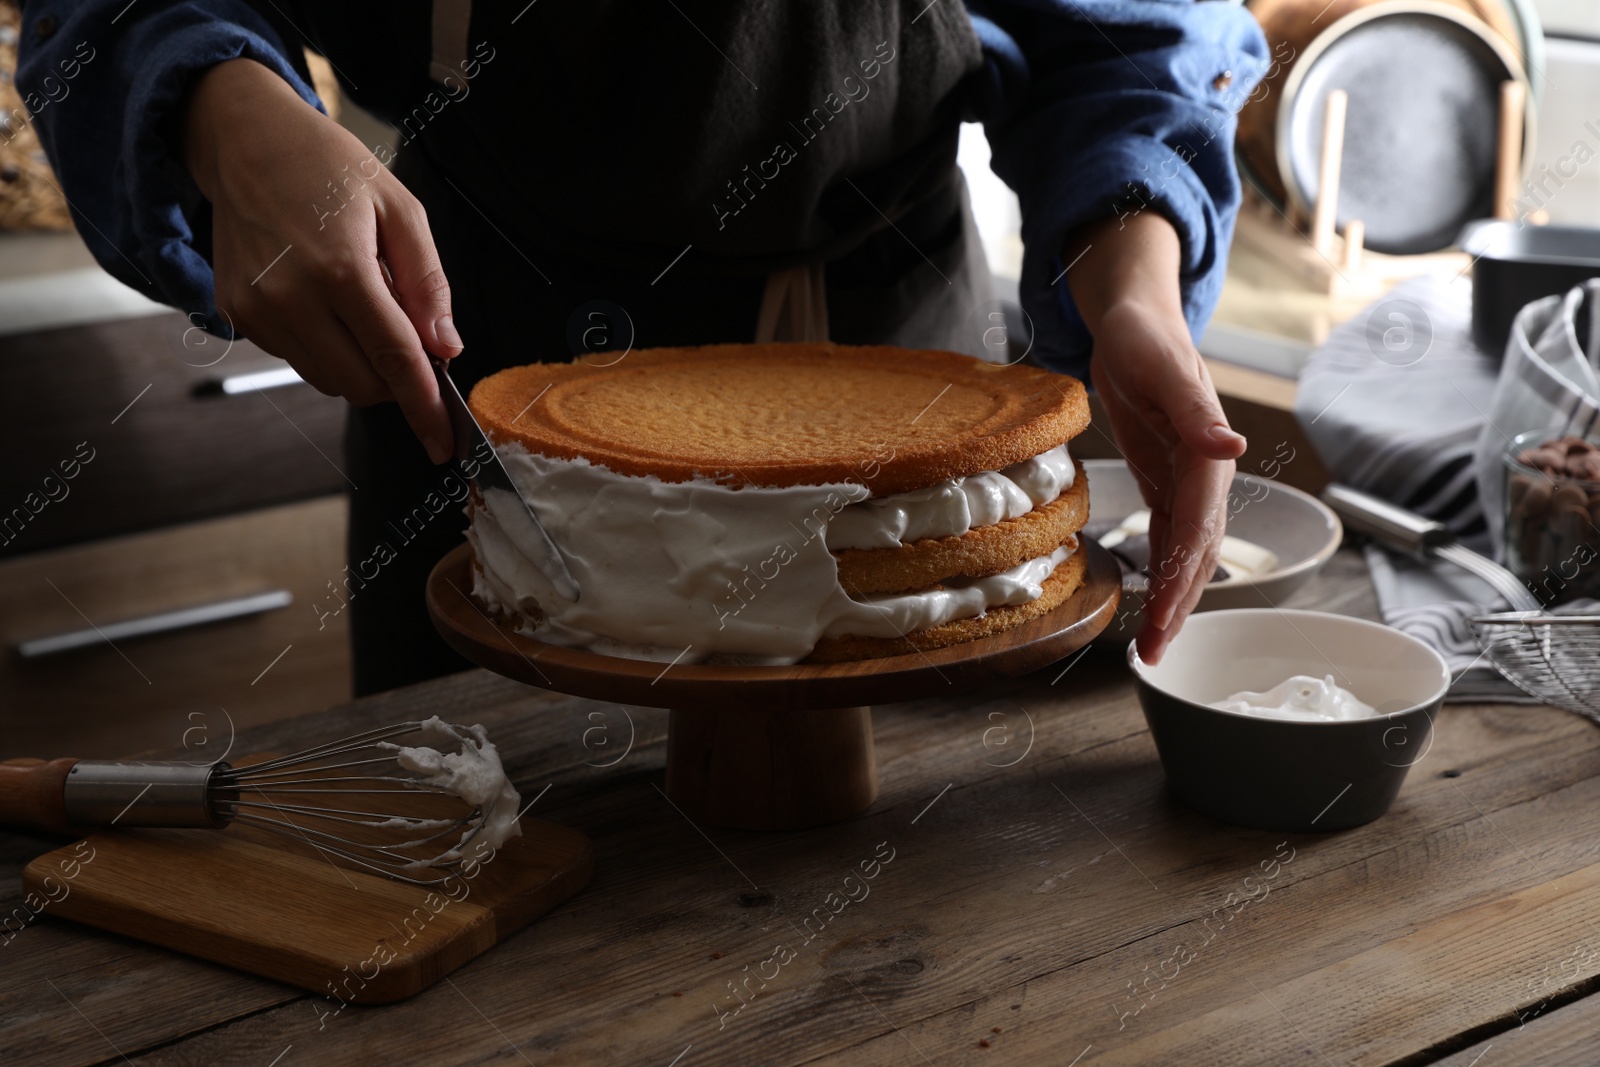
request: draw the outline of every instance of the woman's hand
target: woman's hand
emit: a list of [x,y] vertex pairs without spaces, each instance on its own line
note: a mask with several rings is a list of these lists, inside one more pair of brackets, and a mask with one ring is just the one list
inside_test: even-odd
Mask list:
[[1091,380],[1111,422],[1112,432],[1151,510],[1151,589],[1137,641],[1140,658],[1154,664],[1196,604],[1217,565],[1226,523],[1226,503],[1237,459],[1246,449],[1246,439],[1230,430],[1209,375],[1190,338],[1179,295],[1179,241],[1171,225],[1161,215],[1149,210],[1122,223],[1112,219],[1077,232],[1064,251],[1068,285],[1094,340]]
[[452,323],[450,294],[421,205],[357,138],[304,102],[277,74],[252,60],[238,59],[217,65],[200,78],[191,94],[185,122],[185,162],[212,207],[216,305],[238,332],[289,363],[317,390],[361,406],[395,399],[435,463],[451,455],[451,429],[427,355],[451,358],[463,347]]

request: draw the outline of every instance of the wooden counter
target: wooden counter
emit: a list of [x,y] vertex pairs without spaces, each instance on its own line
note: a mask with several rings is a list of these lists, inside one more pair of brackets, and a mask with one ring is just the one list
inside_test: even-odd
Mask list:
[[[434,713],[488,725],[525,795],[550,787],[531,814],[584,829],[597,844],[593,885],[547,917],[409,1002],[385,1008],[335,1010],[333,1001],[45,917],[0,946],[0,1063],[36,1065],[405,1064],[1062,1064],[1593,1064],[1600,974],[1600,732],[1582,719],[1543,707],[1447,706],[1392,811],[1373,825],[1330,835],[1283,835],[1220,825],[1172,801],[1119,655],[1098,652],[999,689],[876,709],[882,796],[864,818],[793,835],[704,830],[686,821],[659,792],[665,713],[552,696],[476,671],[250,732],[242,748],[297,748],[377,724]],[[1289,604],[1371,615],[1374,602],[1359,557],[1347,550]],[[0,899],[18,904],[18,870],[45,842],[0,836]]]

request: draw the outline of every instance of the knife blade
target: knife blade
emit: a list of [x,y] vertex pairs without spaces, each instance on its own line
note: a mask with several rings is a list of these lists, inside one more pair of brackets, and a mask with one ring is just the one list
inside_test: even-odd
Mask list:
[[430,357],[443,401],[451,422],[454,440],[453,458],[459,463],[473,459],[476,452],[488,458],[477,462],[475,479],[481,492],[489,488],[501,489],[509,492],[521,503],[529,518],[536,536],[529,548],[534,556],[533,562],[562,597],[571,602],[579,601],[580,590],[559,550],[550,537],[530,503],[521,494],[448,373],[447,361]]

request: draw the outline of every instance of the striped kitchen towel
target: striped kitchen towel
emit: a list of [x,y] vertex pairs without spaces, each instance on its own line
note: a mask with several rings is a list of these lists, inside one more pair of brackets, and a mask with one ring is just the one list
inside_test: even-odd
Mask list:
[[1328,470],[1339,481],[1443,523],[1468,546],[1487,553],[1491,545],[1475,477],[1474,456],[1496,387],[1500,359],[1479,350],[1470,339],[1471,278],[1452,271],[1410,278],[1362,312],[1333,329],[1327,341],[1312,353],[1300,376],[1296,416]]
[[1444,657],[1453,680],[1446,700],[1453,702],[1537,703],[1535,699],[1504,679],[1482,655],[1468,622],[1472,615],[1507,609],[1506,602],[1495,597],[1489,586],[1470,573],[1444,561],[1425,564],[1368,543],[1364,552],[1384,623],[1433,646]]

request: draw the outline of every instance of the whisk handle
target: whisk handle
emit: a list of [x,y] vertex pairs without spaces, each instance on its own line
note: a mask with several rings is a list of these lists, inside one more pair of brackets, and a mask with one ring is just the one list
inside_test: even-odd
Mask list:
[[64,834],[75,833],[66,815],[64,792],[67,777],[77,759],[61,758],[48,762],[36,759],[19,759],[0,762],[0,822],[21,828]]

